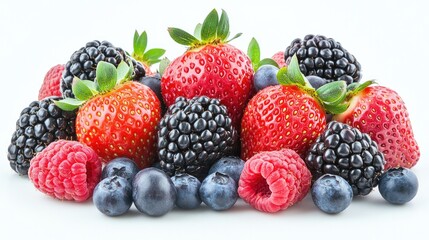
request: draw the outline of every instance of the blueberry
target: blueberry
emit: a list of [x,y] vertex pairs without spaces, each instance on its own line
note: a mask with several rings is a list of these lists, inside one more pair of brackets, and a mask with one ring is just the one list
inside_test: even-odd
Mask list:
[[199,196],[199,189],[202,183],[195,177],[186,173],[179,173],[172,177],[171,178],[176,189],[177,195],[176,206],[183,209],[194,209],[200,206],[201,202],[202,202]]
[[216,162],[212,166],[209,171],[209,175],[215,172],[219,172],[228,175],[232,178],[233,178],[236,183],[238,183],[241,173],[244,167],[245,162],[241,159],[240,158],[231,156],[232,157],[224,157],[220,159]]
[[130,183],[124,178],[117,176],[111,176],[100,181],[97,185],[94,190],[93,197],[93,202],[99,211],[106,215],[111,216],[116,216],[124,214],[128,211],[132,204],[132,187]]
[[254,83],[254,88],[257,92],[258,91],[267,87],[270,86],[279,84],[276,76],[279,69],[277,67],[270,65],[262,65],[256,72],[253,79]]
[[103,169],[102,174],[102,179],[113,176],[119,176],[124,178],[130,182],[130,184],[132,184],[132,180],[139,170],[139,169],[135,162],[132,160],[128,158],[122,157],[118,157],[109,162]]
[[203,202],[209,207],[214,210],[219,211],[230,209],[234,205],[238,198],[237,187],[236,182],[229,176],[219,172],[215,172],[207,176],[203,181],[199,190],[199,194]]
[[315,181],[312,187],[311,192],[312,197],[313,201],[317,207],[321,210],[326,213],[333,214],[339,213],[346,209],[350,204],[352,200],[353,196],[353,192],[351,187],[347,181],[343,178],[337,175],[325,174]]
[[161,91],[161,78],[159,74],[154,75],[156,76],[147,76],[143,77],[138,81],[141,83],[145,85],[151,89],[156,95],[160,101],[161,103],[161,107],[163,111],[163,113],[166,109],[166,107],[163,101],[163,99]]
[[381,175],[379,183],[379,191],[384,199],[393,204],[402,204],[406,203],[410,201],[414,198],[417,193],[418,189],[418,180],[416,176],[413,172],[408,169],[404,168],[393,168],[395,169],[390,169]]
[[163,171],[153,167],[149,167],[142,170],[137,173],[133,181],[133,197],[134,203],[137,209],[141,212],[146,214],[150,216],[161,216],[167,213],[172,210],[175,204],[176,198],[176,190],[172,181],[168,175]]
[[315,75],[311,75],[306,77],[309,82],[314,89],[317,89],[326,84],[328,82],[325,79]]

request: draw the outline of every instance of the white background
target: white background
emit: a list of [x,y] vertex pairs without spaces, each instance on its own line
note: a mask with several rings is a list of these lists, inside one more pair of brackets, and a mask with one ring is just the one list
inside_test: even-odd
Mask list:
[[[177,239],[295,239],[299,238],[394,239],[422,239],[427,232],[423,221],[427,221],[429,195],[427,186],[429,182],[428,135],[427,93],[429,85],[428,64],[429,19],[424,1],[298,1],[177,1],[32,1],[0,0],[0,57],[1,81],[0,94],[2,106],[0,127],[2,156],[0,163],[0,239],[90,239],[161,239],[173,237]],[[126,216],[114,218],[104,216],[88,201],[82,204],[51,199],[37,191],[26,177],[20,177],[11,170],[7,158],[7,148],[21,109],[37,98],[39,87],[47,70],[53,65],[66,62],[72,53],[91,40],[109,40],[115,45],[131,51],[133,30],[147,31],[149,36],[149,47],[161,47],[167,49],[167,56],[172,60],[186,49],[173,42],[166,31],[169,26],[179,27],[191,32],[197,22],[201,22],[212,8],[225,9],[229,15],[232,33],[243,32],[243,36],[231,42],[245,52],[251,37],[256,37],[262,47],[262,57],[271,57],[276,51],[284,50],[294,38],[301,37],[309,33],[322,34],[337,40],[356,57],[363,67],[363,79],[377,79],[379,83],[394,89],[402,96],[409,110],[416,138],[421,148],[421,160],[413,170],[420,180],[420,188],[415,200],[403,206],[388,205],[375,189],[368,197],[354,199],[350,207],[340,214],[332,216],[318,211],[309,198],[287,210],[276,214],[261,213],[240,201],[233,209],[223,212],[214,212],[205,207],[192,211],[175,210],[160,218],[152,218],[138,213],[134,207]]]

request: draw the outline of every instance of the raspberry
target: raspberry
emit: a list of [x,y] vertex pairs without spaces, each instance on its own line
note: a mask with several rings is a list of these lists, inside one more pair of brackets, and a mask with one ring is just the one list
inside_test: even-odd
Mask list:
[[91,197],[95,187],[100,180],[101,172],[101,160],[95,152],[91,148],[76,141],[63,140],[59,140],[49,145],[32,159],[30,163],[29,176],[35,187],[42,192],[48,195],[61,200],[73,200],[79,202],[84,201]]
[[275,53],[272,57],[273,60],[278,64],[279,68],[285,67],[286,65],[285,59],[284,56],[284,52],[282,51],[278,51],[280,52]]
[[239,196],[253,207],[260,211],[273,213],[287,208],[298,202],[304,198],[310,189],[312,176],[304,162],[295,151],[288,149],[284,149],[279,151],[269,151],[258,153],[246,161],[239,182],[239,186],[238,190]]
[[62,75],[64,69],[64,65],[62,65],[58,64],[58,65],[52,67],[46,74],[43,82],[41,87],[39,91],[38,100],[41,100],[47,97],[52,96],[56,96],[61,97],[62,95],[60,89],[60,83]]

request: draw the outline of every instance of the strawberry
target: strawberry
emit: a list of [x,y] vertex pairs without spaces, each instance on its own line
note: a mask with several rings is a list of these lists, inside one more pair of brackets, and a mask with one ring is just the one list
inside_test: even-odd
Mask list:
[[117,157],[127,157],[133,159],[141,169],[150,166],[153,162],[155,155],[157,124],[161,117],[160,102],[153,91],[148,87],[138,82],[132,81],[126,81],[132,73],[132,63],[130,67],[124,62],[120,63],[117,69],[112,64],[105,62],[99,62],[97,66],[96,73],[97,81],[95,82],[74,78],[72,90],[77,99],[68,98],[55,102],[59,107],[65,109],[74,109],[80,107],[77,114],[76,121],[76,134],[79,142],[83,143],[94,149],[97,154],[102,158],[105,163]]
[[280,68],[286,66],[285,58],[284,57],[284,52],[282,51],[278,51],[280,52],[275,53],[272,57],[273,60],[277,63]]
[[152,72],[150,68],[152,65],[161,61],[160,57],[164,56],[165,50],[160,48],[146,49],[148,40],[146,31],[142,32],[144,33],[139,34],[137,30],[136,30],[134,34],[133,49],[132,57],[138,61],[143,65],[145,71],[145,75],[148,76],[153,76],[157,73]]
[[59,64],[54,66],[46,73],[42,85],[39,90],[38,100],[41,100],[47,97],[54,96],[56,96],[61,97],[62,95],[60,89],[60,85],[62,74],[64,69],[64,65]]
[[227,14],[223,10],[219,21],[217,11],[213,9],[202,24],[197,25],[195,36],[177,28],[169,28],[168,30],[171,37],[178,43],[189,47],[185,53],[174,60],[170,64],[165,70],[161,80],[161,88],[163,97],[167,106],[173,104],[176,98],[180,96],[190,99],[196,96],[207,96],[211,98],[217,98],[227,107],[234,126],[238,126],[244,109],[252,90],[252,82],[253,74],[252,63],[245,53],[228,43],[242,34],[237,34],[232,39],[227,40],[229,33],[229,22]]
[[372,80],[364,83],[351,86],[346,100],[350,105],[346,111],[340,114],[334,116],[334,120],[340,121],[357,128],[363,132],[369,134],[372,139],[376,141],[386,160],[385,169],[395,168],[399,167],[408,168],[415,166],[420,156],[420,152],[419,147],[414,137],[409,115],[406,107],[403,101],[397,92],[386,87],[377,85],[367,86],[373,83]]
[[289,148],[297,152],[299,155],[304,156],[312,144],[316,139],[324,130],[326,126],[326,115],[325,110],[333,113],[337,113],[344,110],[344,105],[341,101],[345,98],[346,90],[346,83],[343,81],[334,82],[326,85],[316,90],[310,85],[299,69],[297,58],[294,56],[289,67],[280,69],[277,75],[280,85],[268,87],[258,92],[249,102],[244,113],[241,125],[241,156],[244,160],[248,159],[258,152],[264,151],[279,150],[283,148]]

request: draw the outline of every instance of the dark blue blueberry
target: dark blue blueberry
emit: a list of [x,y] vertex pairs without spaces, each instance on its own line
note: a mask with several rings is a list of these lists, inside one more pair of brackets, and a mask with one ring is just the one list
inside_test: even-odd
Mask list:
[[122,157],[118,157],[109,162],[103,169],[102,174],[102,179],[113,176],[119,176],[124,178],[130,182],[130,184],[132,184],[132,180],[139,170],[139,169],[135,162],[132,160],[128,158]]
[[155,93],[159,100],[160,100],[163,111],[165,111],[166,108],[164,103],[161,91],[161,80],[159,74],[158,74],[154,76],[147,76],[143,77],[138,81],[141,83],[147,86]]
[[238,183],[242,171],[244,167],[245,162],[241,159],[237,157],[230,156],[228,157],[224,157],[220,159],[213,165],[212,166],[209,171],[209,175],[215,172],[219,172],[228,175],[232,178],[233,178],[236,183]]
[[265,88],[269,86],[277,85],[279,84],[276,76],[279,69],[277,67],[270,65],[262,65],[256,72],[253,79],[254,83],[254,88],[257,92],[258,91]]
[[172,181],[169,176],[167,176],[165,172],[156,168],[150,167],[144,169],[137,173],[134,179],[133,184],[133,197],[134,203],[137,209],[141,212],[146,214],[150,216],[161,216],[167,213],[172,210],[175,204],[176,200],[176,190]]
[[199,190],[200,197],[205,204],[213,210],[220,211],[230,209],[234,205],[238,198],[237,187],[236,182],[229,176],[219,172],[215,172],[207,176],[203,181]]
[[339,213],[346,209],[350,204],[352,200],[353,196],[353,192],[351,187],[347,181],[343,178],[337,175],[325,174],[316,181],[314,183],[311,190],[312,199],[316,206],[321,210],[326,213],[333,214]]
[[381,175],[379,183],[379,191],[384,199],[393,204],[402,204],[406,203],[410,201],[414,198],[417,193],[418,189],[418,180],[415,174],[411,170],[403,168],[397,168],[393,169],[390,169]]
[[186,173],[179,173],[172,177],[171,178],[176,189],[177,195],[176,206],[183,209],[194,209],[200,206],[201,202],[202,202],[199,196],[199,189],[202,183],[195,177]]
[[117,176],[111,176],[100,181],[97,185],[94,190],[93,197],[93,202],[99,211],[106,215],[111,216],[116,216],[124,214],[128,211],[132,204],[132,187],[130,183],[124,178]]
[[311,75],[306,77],[309,82],[314,89],[317,89],[326,84],[328,82],[325,79],[315,75]]

